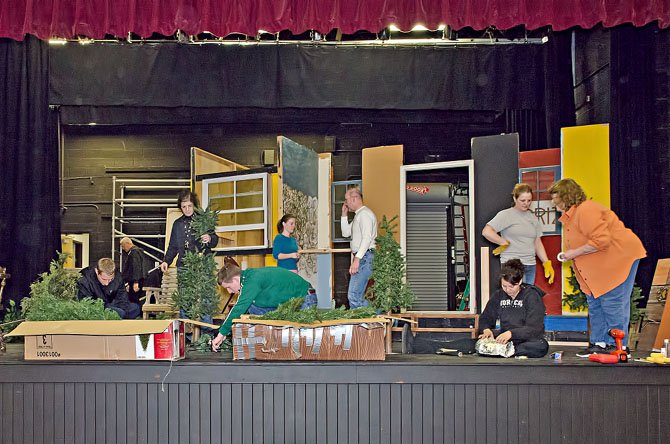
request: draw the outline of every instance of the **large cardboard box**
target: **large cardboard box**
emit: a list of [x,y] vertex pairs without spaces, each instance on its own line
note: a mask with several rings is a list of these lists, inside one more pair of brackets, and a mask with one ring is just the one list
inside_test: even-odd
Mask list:
[[233,360],[385,360],[385,330],[386,320],[380,318],[327,321],[317,324],[297,324],[280,321],[263,321],[251,319],[234,320],[232,331]]
[[36,322],[26,321],[21,324],[7,336],[25,336],[24,356],[26,360],[176,360],[185,358],[185,348],[184,325],[180,320],[119,320],[117,321],[46,321]]

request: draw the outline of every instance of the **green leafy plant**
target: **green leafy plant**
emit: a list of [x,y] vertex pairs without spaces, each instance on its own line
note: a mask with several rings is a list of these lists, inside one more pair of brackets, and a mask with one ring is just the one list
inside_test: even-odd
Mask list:
[[313,324],[330,320],[371,318],[376,316],[376,310],[370,307],[363,307],[350,310],[346,310],[344,306],[338,308],[325,310],[319,309],[315,306],[302,310],[300,310],[305,298],[293,298],[288,301],[278,306],[277,309],[257,318],[263,320],[280,320],[305,324]]
[[48,272],[41,273],[37,280],[30,285],[30,294],[32,298],[48,295],[64,300],[70,300],[75,298],[77,282],[79,275],[65,269],[64,264],[68,257],[68,253],[57,252],[58,258],[51,261]]
[[366,298],[370,300],[373,307],[381,312],[397,311],[411,306],[415,300],[415,296],[409,285],[405,280],[405,272],[406,268],[405,259],[400,251],[400,246],[393,236],[397,225],[397,215],[390,220],[384,215],[379,227],[381,234],[376,239],[376,246],[373,267],[372,278],[374,282],[373,286],[366,292]]
[[[0,322],[0,336],[8,333],[18,326],[21,321],[23,320],[21,314],[19,307],[14,300],[9,300],[7,309],[3,318]],[[11,342],[17,338],[9,337],[4,339],[5,342]]]
[[586,294],[582,292],[579,283],[575,274],[574,270],[571,269],[571,274],[568,279],[569,285],[573,288],[573,292],[569,293],[565,292],[563,295],[563,305],[567,306],[570,310],[575,311],[586,311],[588,307],[587,299],[586,298]]
[[201,241],[201,237],[206,234],[210,234],[214,232],[218,221],[219,212],[208,208],[195,208],[191,223],[191,230],[194,236],[198,239],[201,244],[205,244]]
[[216,272],[216,264],[213,255],[208,253],[187,252],[184,257],[183,264],[177,275],[178,287],[172,298],[176,308],[184,311],[189,319],[198,320],[207,315],[213,316],[218,309],[219,295],[217,291]]
[[[211,346],[211,342],[213,338],[210,334],[206,333],[202,333],[197,340],[189,345],[189,350],[197,351],[198,352],[207,353],[212,352]],[[221,345],[221,350],[226,350],[226,340]]]
[[639,320],[644,318],[645,311],[644,309],[640,309],[638,305],[640,301],[644,299],[640,286],[634,285],[633,289],[631,293],[630,310],[630,322],[631,324]]

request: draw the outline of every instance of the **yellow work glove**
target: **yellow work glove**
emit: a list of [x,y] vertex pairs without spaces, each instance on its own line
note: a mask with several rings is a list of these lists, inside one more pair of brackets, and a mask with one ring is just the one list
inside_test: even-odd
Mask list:
[[507,244],[501,245],[496,248],[492,251],[493,255],[498,256],[504,251],[507,249],[510,244],[508,242]]
[[548,260],[542,263],[542,264],[544,271],[545,278],[547,279],[549,284],[553,284],[555,276],[555,272],[552,266],[551,260]]

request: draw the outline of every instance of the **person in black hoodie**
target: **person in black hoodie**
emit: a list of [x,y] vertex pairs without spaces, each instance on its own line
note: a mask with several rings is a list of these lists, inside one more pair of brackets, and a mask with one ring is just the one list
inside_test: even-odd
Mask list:
[[195,239],[191,229],[191,224],[192,218],[195,208],[199,206],[197,195],[189,190],[184,190],[178,194],[177,206],[181,210],[182,214],[174,223],[172,227],[169,244],[163,261],[160,265],[161,272],[165,273],[173,260],[177,257],[177,268],[181,267],[185,253],[188,251],[197,251],[210,249],[216,247],[219,239],[215,232],[203,234],[200,239]]
[[[548,350],[548,344],[544,337],[544,326],[545,306],[542,299],[544,291],[533,285],[522,283],[524,272],[524,266],[517,258],[504,263],[500,272],[501,288],[496,290],[488,302],[479,320],[479,325],[481,332],[479,338],[494,338],[499,343],[505,344],[510,341],[514,344],[515,356],[540,357],[545,356]],[[500,320],[500,330],[495,330],[496,320]]]
[[84,268],[81,272],[81,276],[77,283],[77,295],[79,300],[88,297],[95,299],[102,299],[106,308],[116,311],[122,319],[134,319],[140,316],[140,308],[138,304],[129,302],[128,295],[122,277],[116,273],[116,266],[112,259],[108,258],[101,258],[95,267],[91,266]]

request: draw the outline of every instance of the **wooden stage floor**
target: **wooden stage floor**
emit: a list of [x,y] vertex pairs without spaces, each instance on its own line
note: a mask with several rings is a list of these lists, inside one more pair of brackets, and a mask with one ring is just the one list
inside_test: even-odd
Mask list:
[[[474,356],[390,355],[384,362],[305,362],[233,361],[230,353],[216,354],[189,352],[185,360],[174,362],[23,362],[21,344],[8,344],[8,352],[0,355],[0,443],[50,443],[54,442],[111,443],[338,443],[546,443],[664,443],[670,440],[670,366],[634,362],[614,365],[595,364],[574,355],[575,348],[563,347],[564,360],[487,358]],[[636,352],[633,357],[647,357],[647,352]]]

